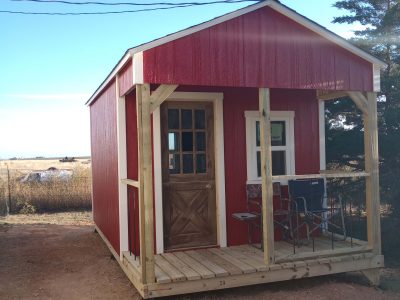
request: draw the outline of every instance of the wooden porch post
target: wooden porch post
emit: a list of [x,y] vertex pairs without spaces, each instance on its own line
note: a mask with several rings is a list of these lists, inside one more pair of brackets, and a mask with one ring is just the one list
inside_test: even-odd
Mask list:
[[273,196],[272,173],[271,135],[270,114],[270,90],[267,88],[259,88],[259,101],[260,123],[260,135],[261,157],[262,190],[262,217],[264,260],[266,265],[274,264],[274,234],[273,211]]
[[377,104],[376,93],[372,92],[367,92],[368,114],[364,114],[364,136],[365,158],[365,167],[370,176],[366,178],[366,198],[367,220],[368,240],[368,244],[373,250],[374,254],[381,254],[381,241],[380,218],[380,204],[379,181],[379,164],[378,141],[377,112]]
[[150,88],[149,84],[137,84],[136,89],[138,137],[138,147],[139,187],[139,218],[140,240],[140,260],[142,279],[142,283],[155,283],[154,253],[154,226],[153,213],[154,209],[153,204],[153,189],[152,166],[151,124],[150,99]]

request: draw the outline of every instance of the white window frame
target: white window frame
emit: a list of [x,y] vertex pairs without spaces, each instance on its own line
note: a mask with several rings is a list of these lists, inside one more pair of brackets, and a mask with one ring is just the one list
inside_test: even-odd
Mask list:
[[[258,177],[257,170],[257,155],[256,155],[258,148],[256,145],[256,121],[259,121],[260,116],[258,111],[245,111],[246,127],[246,146],[247,168],[247,184],[255,183],[256,184],[261,183],[261,177]],[[271,111],[271,121],[284,121],[285,123],[286,146],[272,146],[272,151],[286,151],[286,175],[295,175],[295,153],[294,130],[294,119],[295,115],[294,111]],[[279,181],[283,184],[287,184],[287,180],[285,181]]]

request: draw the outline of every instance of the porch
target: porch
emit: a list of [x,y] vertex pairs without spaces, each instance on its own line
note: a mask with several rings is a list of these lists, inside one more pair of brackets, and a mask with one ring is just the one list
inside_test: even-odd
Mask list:
[[172,252],[155,255],[154,259],[155,265],[155,283],[143,284],[140,279],[142,274],[138,257],[134,257],[130,252],[123,252],[123,258],[121,264],[129,277],[136,285],[144,298],[158,297],[185,293],[189,293],[233,287],[324,275],[351,271],[364,270],[381,267],[383,263],[383,256],[373,254],[366,242],[358,240],[350,241],[350,239],[344,241],[336,238],[333,242],[329,237],[320,236],[314,240],[313,244],[296,247],[296,253],[293,253],[293,245],[284,241],[275,242],[275,264],[265,265],[263,252],[254,246],[246,245],[218,248],[212,248]]
[[[353,271],[361,271],[375,284],[379,279],[378,268],[383,267],[383,257],[380,252],[379,216],[378,207],[379,200],[377,175],[376,98],[375,93],[367,93],[367,97],[361,92],[339,92],[316,91],[311,100],[318,104],[321,112],[325,100],[349,96],[364,114],[366,166],[365,171],[355,172],[345,172],[326,170],[322,164],[319,173],[294,174],[272,175],[271,120],[270,88],[259,88],[257,97],[246,102],[253,103],[250,109],[259,108],[255,113],[260,126],[260,176],[262,217],[263,251],[248,245],[226,241],[226,223],[230,221],[231,215],[226,215],[224,191],[233,191],[227,186],[233,183],[228,180],[225,187],[223,174],[224,170],[223,145],[215,144],[216,207],[214,211],[217,216],[215,243],[208,244],[208,249],[199,244],[196,250],[183,251],[196,246],[177,247],[178,251],[163,246],[163,221],[163,216],[159,209],[162,181],[161,168],[154,168],[154,188],[152,165],[163,166],[166,171],[170,166],[162,163],[161,154],[169,151],[162,151],[161,136],[167,136],[168,131],[162,132],[160,106],[171,101],[208,101],[213,104],[215,129],[216,141],[222,144],[222,116],[222,94],[229,99],[227,93],[211,93],[175,92],[177,85],[161,85],[152,92],[149,84],[136,85],[134,97],[137,115],[138,178],[128,178],[125,162],[126,154],[126,132],[119,130],[121,157],[119,168],[120,190],[120,251],[118,260],[127,275],[144,298],[165,296],[301,278]],[[318,235],[301,246],[274,239],[274,207],[273,182],[303,179],[357,178],[366,178],[366,210],[368,225],[368,241],[360,241],[353,238],[342,239],[329,233],[329,236]],[[123,128],[125,123],[125,97],[120,97],[118,109],[119,128]],[[129,190],[133,191],[133,198],[137,199],[137,204],[129,206],[128,195]],[[136,207],[137,224],[133,223],[131,215],[132,207]],[[184,217],[191,214],[182,209],[182,219],[193,219]],[[214,184],[204,184],[206,190],[211,191]],[[190,203],[196,198],[191,194],[187,194]],[[243,232],[236,231],[236,236],[244,237]],[[231,192],[229,203],[233,203],[234,196]],[[152,155],[152,137],[154,148],[154,162]],[[141,253],[141,257],[136,257],[131,253]],[[321,117],[319,126],[324,125]],[[133,239],[130,232],[136,232]],[[230,247],[225,246],[242,244]]]

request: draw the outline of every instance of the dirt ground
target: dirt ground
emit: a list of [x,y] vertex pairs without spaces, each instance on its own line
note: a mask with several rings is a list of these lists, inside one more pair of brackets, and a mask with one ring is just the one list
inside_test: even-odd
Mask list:
[[[139,295],[124,274],[115,260],[111,258],[110,253],[98,234],[94,233],[90,213],[65,213],[55,214],[27,216],[19,215],[0,219],[0,299],[140,299]],[[367,286],[362,277],[355,274],[329,276],[225,290],[178,297],[180,299],[324,299],[400,299],[400,292],[386,291]],[[384,277],[388,279],[397,278],[399,274],[398,269],[384,271]]]

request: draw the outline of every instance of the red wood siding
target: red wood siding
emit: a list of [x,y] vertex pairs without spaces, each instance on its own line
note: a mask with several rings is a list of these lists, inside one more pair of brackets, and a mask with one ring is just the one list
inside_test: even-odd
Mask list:
[[131,59],[122,69],[119,73],[119,93],[121,97],[125,94],[132,88],[133,84],[132,85],[133,80],[132,61]]
[[[246,133],[244,112],[247,110],[258,110],[258,89],[229,89],[224,91],[224,126],[225,160],[226,203],[227,233],[228,245],[235,245],[247,243],[247,226],[242,222],[235,220],[231,217],[232,213],[246,211],[246,182],[247,178],[246,151]],[[271,89],[271,110],[295,111],[294,125],[295,135],[295,148],[296,174],[319,173],[319,137],[318,114],[318,102],[315,98],[315,91],[299,90],[291,90]]]
[[[244,111],[249,110],[258,110],[258,89],[252,88],[228,88],[192,86],[179,86],[177,91],[194,92],[218,92],[223,93],[224,100],[223,111],[224,116],[225,182],[226,204],[227,236],[228,245],[247,244],[247,225],[232,218],[232,213],[246,211],[246,183],[247,179],[246,132]],[[296,174],[310,174],[319,173],[319,114],[318,103],[315,90],[295,90],[271,89],[271,109],[277,111],[295,111],[294,123]],[[276,232],[276,238],[280,239],[279,232]],[[287,188],[283,187],[283,192],[287,194]]]
[[144,52],[144,81],[150,83],[243,87],[260,87],[302,89],[324,89],[372,91],[373,87],[372,64],[344,49],[268,7],[260,9],[195,33],[148,50]]
[[90,107],[91,125],[91,144],[93,184],[93,213],[94,221],[109,241],[117,253],[119,253],[119,211],[118,188],[118,164],[116,106],[116,88],[114,80],[103,92]]

